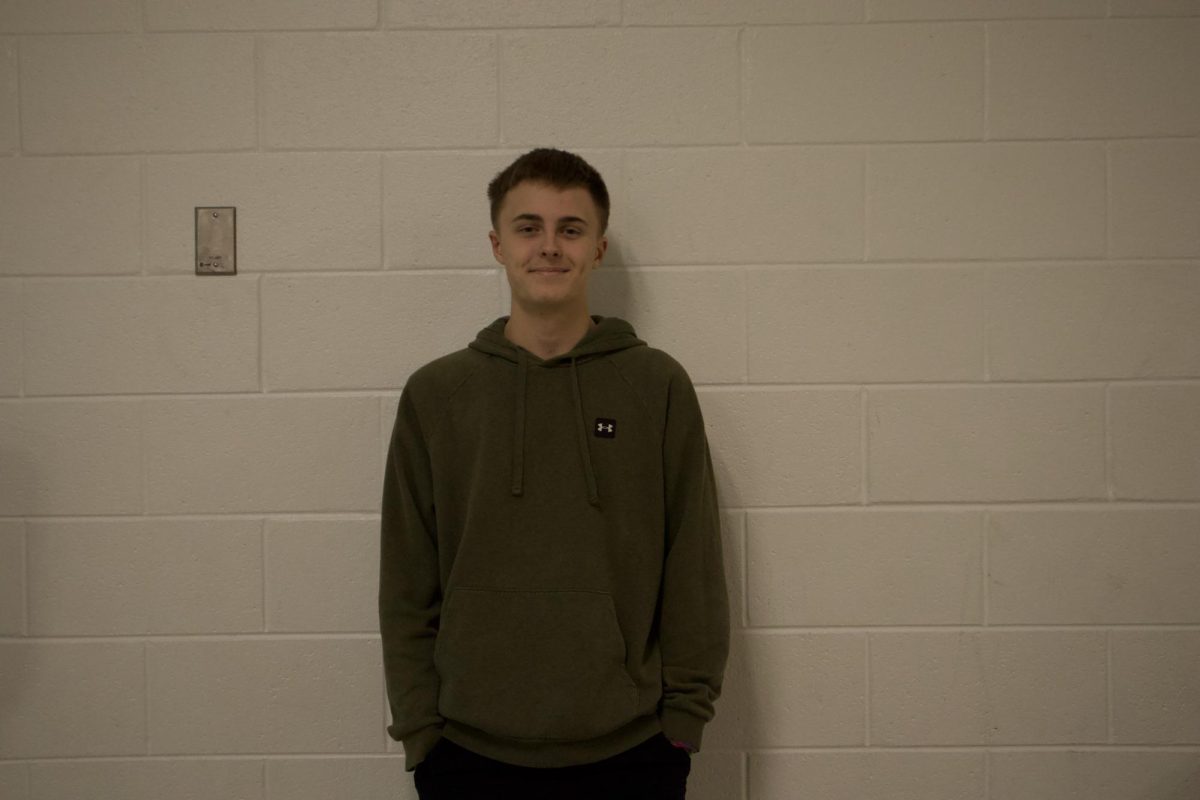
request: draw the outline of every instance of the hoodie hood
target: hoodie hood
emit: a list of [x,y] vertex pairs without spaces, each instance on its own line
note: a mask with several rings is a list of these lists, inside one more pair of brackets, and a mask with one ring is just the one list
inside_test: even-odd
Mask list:
[[512,362],[516,369],[512,461],[511,492],[515,497],[523,494],[527,373],[530,368],[552,369],[570,366],[577,421],[577,437],[582,472],[586,482],[589,502],[599,508],[600,503],[594,469],[587,440],[588,427],[583,415],[583,406],[577,364],[636,346],[646,346],[646,342],[638,338],[631,324],[620,318],[589,315],[594,323],[576,345],[566,353],[545,360],[506,338],[503,330],[509,319],[507,315],[499,318],[481,330],[468,346],[472,349]]

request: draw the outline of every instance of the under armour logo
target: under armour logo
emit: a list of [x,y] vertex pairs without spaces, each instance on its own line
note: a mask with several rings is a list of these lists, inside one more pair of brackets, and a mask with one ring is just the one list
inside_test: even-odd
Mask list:
[[594,436],[604,438],[615,438],[615,429],[616,419],[597,418],[595,422]]

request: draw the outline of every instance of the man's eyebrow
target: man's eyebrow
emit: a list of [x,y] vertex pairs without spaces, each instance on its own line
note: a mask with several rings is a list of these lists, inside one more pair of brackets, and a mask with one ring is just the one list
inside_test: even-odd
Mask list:
[[[540,215],[531,213],[523,213],[515,216],[512,220],[513,223],[526,220],[539,222],[540,223],[544,221]],[[559,219],[559,223],[567,223],[578,224],[584,226],[588,224],[587,220],[576,216],[567,216]]]

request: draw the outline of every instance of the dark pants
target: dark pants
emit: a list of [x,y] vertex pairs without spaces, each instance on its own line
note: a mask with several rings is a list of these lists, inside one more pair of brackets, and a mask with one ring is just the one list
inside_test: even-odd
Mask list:
[[675,747],[660,733],[631,749],[599,762],[560,768],[536,768],[517,766],[486,758],[442,738],[414,771],[415,784],[420,800],[587,800],[684,800],[691,756],[684,750]]

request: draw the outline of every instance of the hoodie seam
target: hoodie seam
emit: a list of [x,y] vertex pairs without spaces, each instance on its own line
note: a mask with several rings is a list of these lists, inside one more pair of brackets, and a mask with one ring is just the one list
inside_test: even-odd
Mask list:
[[659,424],[653,413],[652,408],[635,381],[628,376],[614,358],[605,359],[617,374],[627,385],[641,406],[645,416],[653,427],[657,436],[661,440],[664,434],[664,430]]
[[430,433],[430,441],[439,434],[447,418],[451,416],[452,404],[455,396],[466,383],[479,371],[483,368],[484,363],[480,363],[473,366],[471,370],[459,380],[445,396],[445,400],[441,404],[442,408],[435,418],[433,427]]

